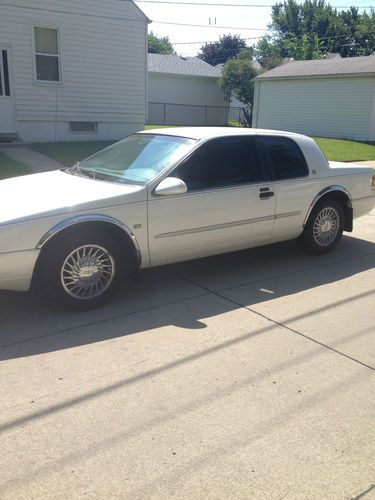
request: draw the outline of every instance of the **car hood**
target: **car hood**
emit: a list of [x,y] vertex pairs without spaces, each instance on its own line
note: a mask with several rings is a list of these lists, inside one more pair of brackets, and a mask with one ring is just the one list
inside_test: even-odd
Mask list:
[[127,185],[101,181],[70,174],[64,171],[57,170],[55,171],[7,179],[0,182],[0,224],[6,224],[12,222],[24,222],[30,220],[67,213],[72,213],[83,210],[98,210],[105,207],[142,201],[146,201],[146,189],[142,186]]

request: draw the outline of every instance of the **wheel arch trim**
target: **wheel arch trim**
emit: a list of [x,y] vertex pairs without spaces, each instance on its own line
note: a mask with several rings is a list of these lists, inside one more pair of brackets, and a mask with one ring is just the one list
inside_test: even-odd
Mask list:
[[308,220],[313,209],[319,200],[328,193],[337,191],[342,193],[347,196],[348,202],[348,206],[351,207],[352,197],[349,191],[344,187],[340,185],[332,185],[326,187],[319,192],[315,197],[310,205],[303,223],[303,228],[304,228]]
[[120,221],[112,217],[100,214],[86,214],[84,215],[74,216],[59,223],[52,227],[39,241],[36,246],[36,249],[41,250],[46,243],[52,238],[66,229],[82,223],[91,222],[102,222],[119,227],[130,239],[133,244],[139,266],[141,263],[141,251],[137,240],[134,234],[130,229],[130,228]]

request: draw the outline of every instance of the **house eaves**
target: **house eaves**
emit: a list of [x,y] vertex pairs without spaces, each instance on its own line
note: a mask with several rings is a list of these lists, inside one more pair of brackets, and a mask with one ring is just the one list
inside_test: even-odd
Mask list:
[[121,0],[119,1],[126,2],[131,9],[138,15],[146,20],[148,24],[152,24],[152,20],[148,18],[139,6],[132,0]]

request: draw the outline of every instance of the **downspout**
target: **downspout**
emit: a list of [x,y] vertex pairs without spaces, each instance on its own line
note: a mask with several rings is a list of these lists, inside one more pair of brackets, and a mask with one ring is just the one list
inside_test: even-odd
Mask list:
[[253,120],[252,127],[254,128],[258,128],[259,110],[260,90],[260,82],[256,80],[255,85],[254,94],[253,115]]
[[146,60],[145,69],[145,125],[148,124],[148,72],[148,25],[152,23],[151,19],[147,19],[147,21],[145,24],[145,31],[146,47],[145,62]]

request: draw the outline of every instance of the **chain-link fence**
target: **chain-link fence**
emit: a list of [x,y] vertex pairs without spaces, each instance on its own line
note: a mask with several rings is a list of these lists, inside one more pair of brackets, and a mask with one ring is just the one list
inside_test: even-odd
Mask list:
[[163,103],[149,102],[148,107],[148,118],[147,123],[150,125],[171,125],[204,126],[220,126],[227,125],[231,120],[236,121],[241,121],[243,107],[215,106],[193,105]]

